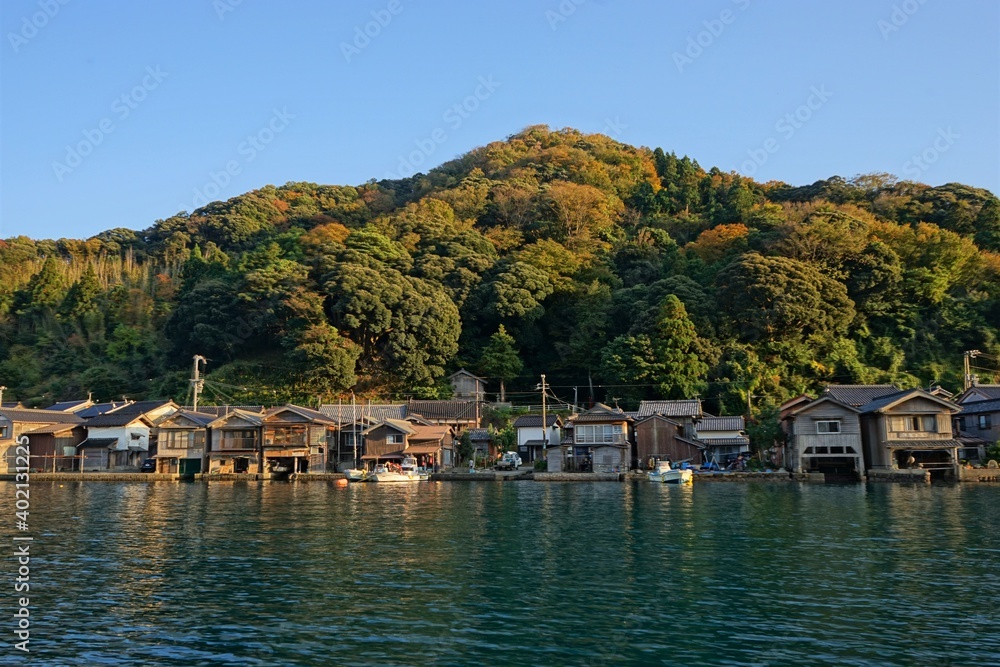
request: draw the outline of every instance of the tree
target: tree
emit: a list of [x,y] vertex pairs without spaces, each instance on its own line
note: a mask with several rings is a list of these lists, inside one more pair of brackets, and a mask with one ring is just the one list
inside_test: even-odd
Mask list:
[[302,378],[314,393],[333,395],[346,391],[357,382],[355,366],[362,351],[360,347],[326,322],[309,326],[297,336],[297,344],[294,349],[294,355],[302,368]]
[[669,399],[691,398],[704,390],[708,366],[705,359],[709,350],[704,341],[699,337],[680,300],[675,295],[668,295],[661,305],[652,331],[631,336],[618,337],[605,348],[602,355],[605,371],[616,380],[630,385],[652,385],[659,396]]
[[456,453],[458,457],[459,462],[470,460],[474,453],[474,449],[469,431],[464,431],[459,439],[458,445]]
[[812,266],[796,260],[783,257],[765,257],[756,253],[748,253],[727,266],[718,276],[719,298],[723,310],[730,316],[734,331],[741,340],[771,342],[785,340],[804,340],[812,336],[823,338],[843,334],[855,316],[854,303],[848,298],[846,287],[841,283],[825,276]]
[[488,377],[494,377],[500,380],[500,402],[505,402],[505,383],[517,377],[523,369],[523,363],[518,355],[515,339],[508,333],[502,323],[492,336],[481,357],[479,366],[482,372]]

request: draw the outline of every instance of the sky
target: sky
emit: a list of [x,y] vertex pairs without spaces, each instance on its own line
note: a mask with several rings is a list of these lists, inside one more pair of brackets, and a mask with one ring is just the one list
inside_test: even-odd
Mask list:
[[116,227],[143,229],[171,215],[268,185],[299,181],[342,185],[412,175],[537,123],[607,134],[622,142],[689,155],[703,166],[799,185],[836,175],[884,172],[935,185],[956,181],[1000,193],[1000,2],[993,0],[708,1],[530,0],[361,0],[353,2],[238,0],[3,0],[0,11],[0,237],[86,238]]

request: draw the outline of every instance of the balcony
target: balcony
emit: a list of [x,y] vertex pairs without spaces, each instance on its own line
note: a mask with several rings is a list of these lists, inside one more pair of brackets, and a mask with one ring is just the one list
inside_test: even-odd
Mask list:
[[219,449],[223,451],[238,450],[256,450],[258,445],[258,439],[242,437],[243,438],[223,438],[219,444]]
[[628,444],[627,437],[623,434],[608,434],[589,436],[589,435],[577,433],[574,438],[574,444],[579,445],[591,446],[596,445],[624,445]]

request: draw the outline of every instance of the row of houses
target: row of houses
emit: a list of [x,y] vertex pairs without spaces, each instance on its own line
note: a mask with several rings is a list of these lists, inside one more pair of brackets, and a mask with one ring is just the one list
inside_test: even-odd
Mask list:
[[781,421],[787,437],[788,467],[796,472],[821,472],[827,475],[861,477],[869,470],[892,470],[915,468],[930,470],[933,477],[955,477],[962,462],[981,461],[985,458],[985,449],[1000,439],[1000,385],[977,385],[955,397],[939,391],[905,390],[889,384],[875,385],[830,385],[817,397],[802,395],[781,405]]

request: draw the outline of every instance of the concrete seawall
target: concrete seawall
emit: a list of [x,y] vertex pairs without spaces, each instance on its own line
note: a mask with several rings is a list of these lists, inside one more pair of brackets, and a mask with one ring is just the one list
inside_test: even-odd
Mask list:
[[606,482],[610,481],[617,482],[623,479],[623,473],[535,473],[533,477],[535,481],[540,481],[551,482],[556,481],[561,482],[565,481],[580,482]]

